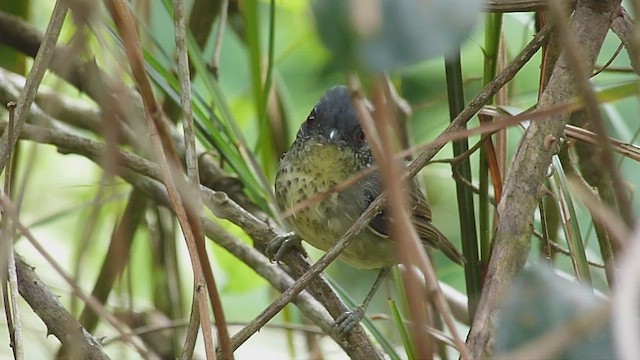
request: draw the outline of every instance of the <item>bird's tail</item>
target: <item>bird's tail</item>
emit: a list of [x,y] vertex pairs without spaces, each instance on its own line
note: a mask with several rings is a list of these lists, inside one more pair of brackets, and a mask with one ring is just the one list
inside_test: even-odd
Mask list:
[[465,265],[466,260],[456,247],[430,222],[421,221],[415,226],[421,239],[425,244],[438,249],[444,253],[450,260],[460,265]]

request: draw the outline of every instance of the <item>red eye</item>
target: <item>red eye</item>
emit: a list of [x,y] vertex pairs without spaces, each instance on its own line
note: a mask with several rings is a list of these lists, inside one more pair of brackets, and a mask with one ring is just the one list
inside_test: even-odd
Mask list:
[[360,130],[360,131],[357,136],[357,142],[361,144],[365,142],[366,138],[365,134],[363,130]]

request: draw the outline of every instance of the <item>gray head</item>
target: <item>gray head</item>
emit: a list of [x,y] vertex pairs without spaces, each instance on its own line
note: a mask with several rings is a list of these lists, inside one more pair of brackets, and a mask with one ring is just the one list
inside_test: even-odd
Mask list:
[[358,116],[353,106],[350,92],[348,88],[344,86],[335,86],[328,90],[311,112],[304,123],[302,124],[298,133],[296,142],[303,140],[306,141],[315,141],[319,143],[334,144],[339,147],[345,147],[362,157],[369,163],[371,162],[371,152],[363,130],[358,119]]

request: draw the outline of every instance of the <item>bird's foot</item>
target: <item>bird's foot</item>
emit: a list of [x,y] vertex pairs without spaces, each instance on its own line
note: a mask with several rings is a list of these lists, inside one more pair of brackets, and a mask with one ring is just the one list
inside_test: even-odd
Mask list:
[[277,236],[272,240],[270,241],[265,250],[266,255],[271,261],[280,262],[285,253],[291,248],[302,249],[301,244],[301,238],[294,232],[289,232]]
[[341,338],[345,337],[354,327],[358,325],[363,318],[365,314],[366,309],[364,305],[359,305],[352,311],[348,311],[343,314],[337,318],[333,326],[337,330],[338,334]]

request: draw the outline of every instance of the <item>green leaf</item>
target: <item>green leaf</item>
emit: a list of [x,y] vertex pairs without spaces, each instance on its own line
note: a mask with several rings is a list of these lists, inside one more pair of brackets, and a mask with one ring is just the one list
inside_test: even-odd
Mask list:
[[[603,300],[594,295],[593,290],[579,284],[565,279],[556,274],[553,269],[545,265],[537,265],[526,269],[517,277],[513,285],[507,292],[496,326],[496,354],[504,354],[521,346],[543,335],[549,331],[565,325],[574,320],[576,316],[588,314],[602,305]],[[581,337],[571,344],[560,354],[556,354],[555,359],[609,359],[614,358],[611,330],[607,323],[585,337]]]
[[468,35],[476,21],[479,8],[479,0],[376,0],[323,0],[313,2],[313,10],[319,35],[324,44],[333,54],[333,63],[341,68],[356,69],[362,68],[372,71],[382,71],[398,69],[418,62],[422,60],[455,50]]

